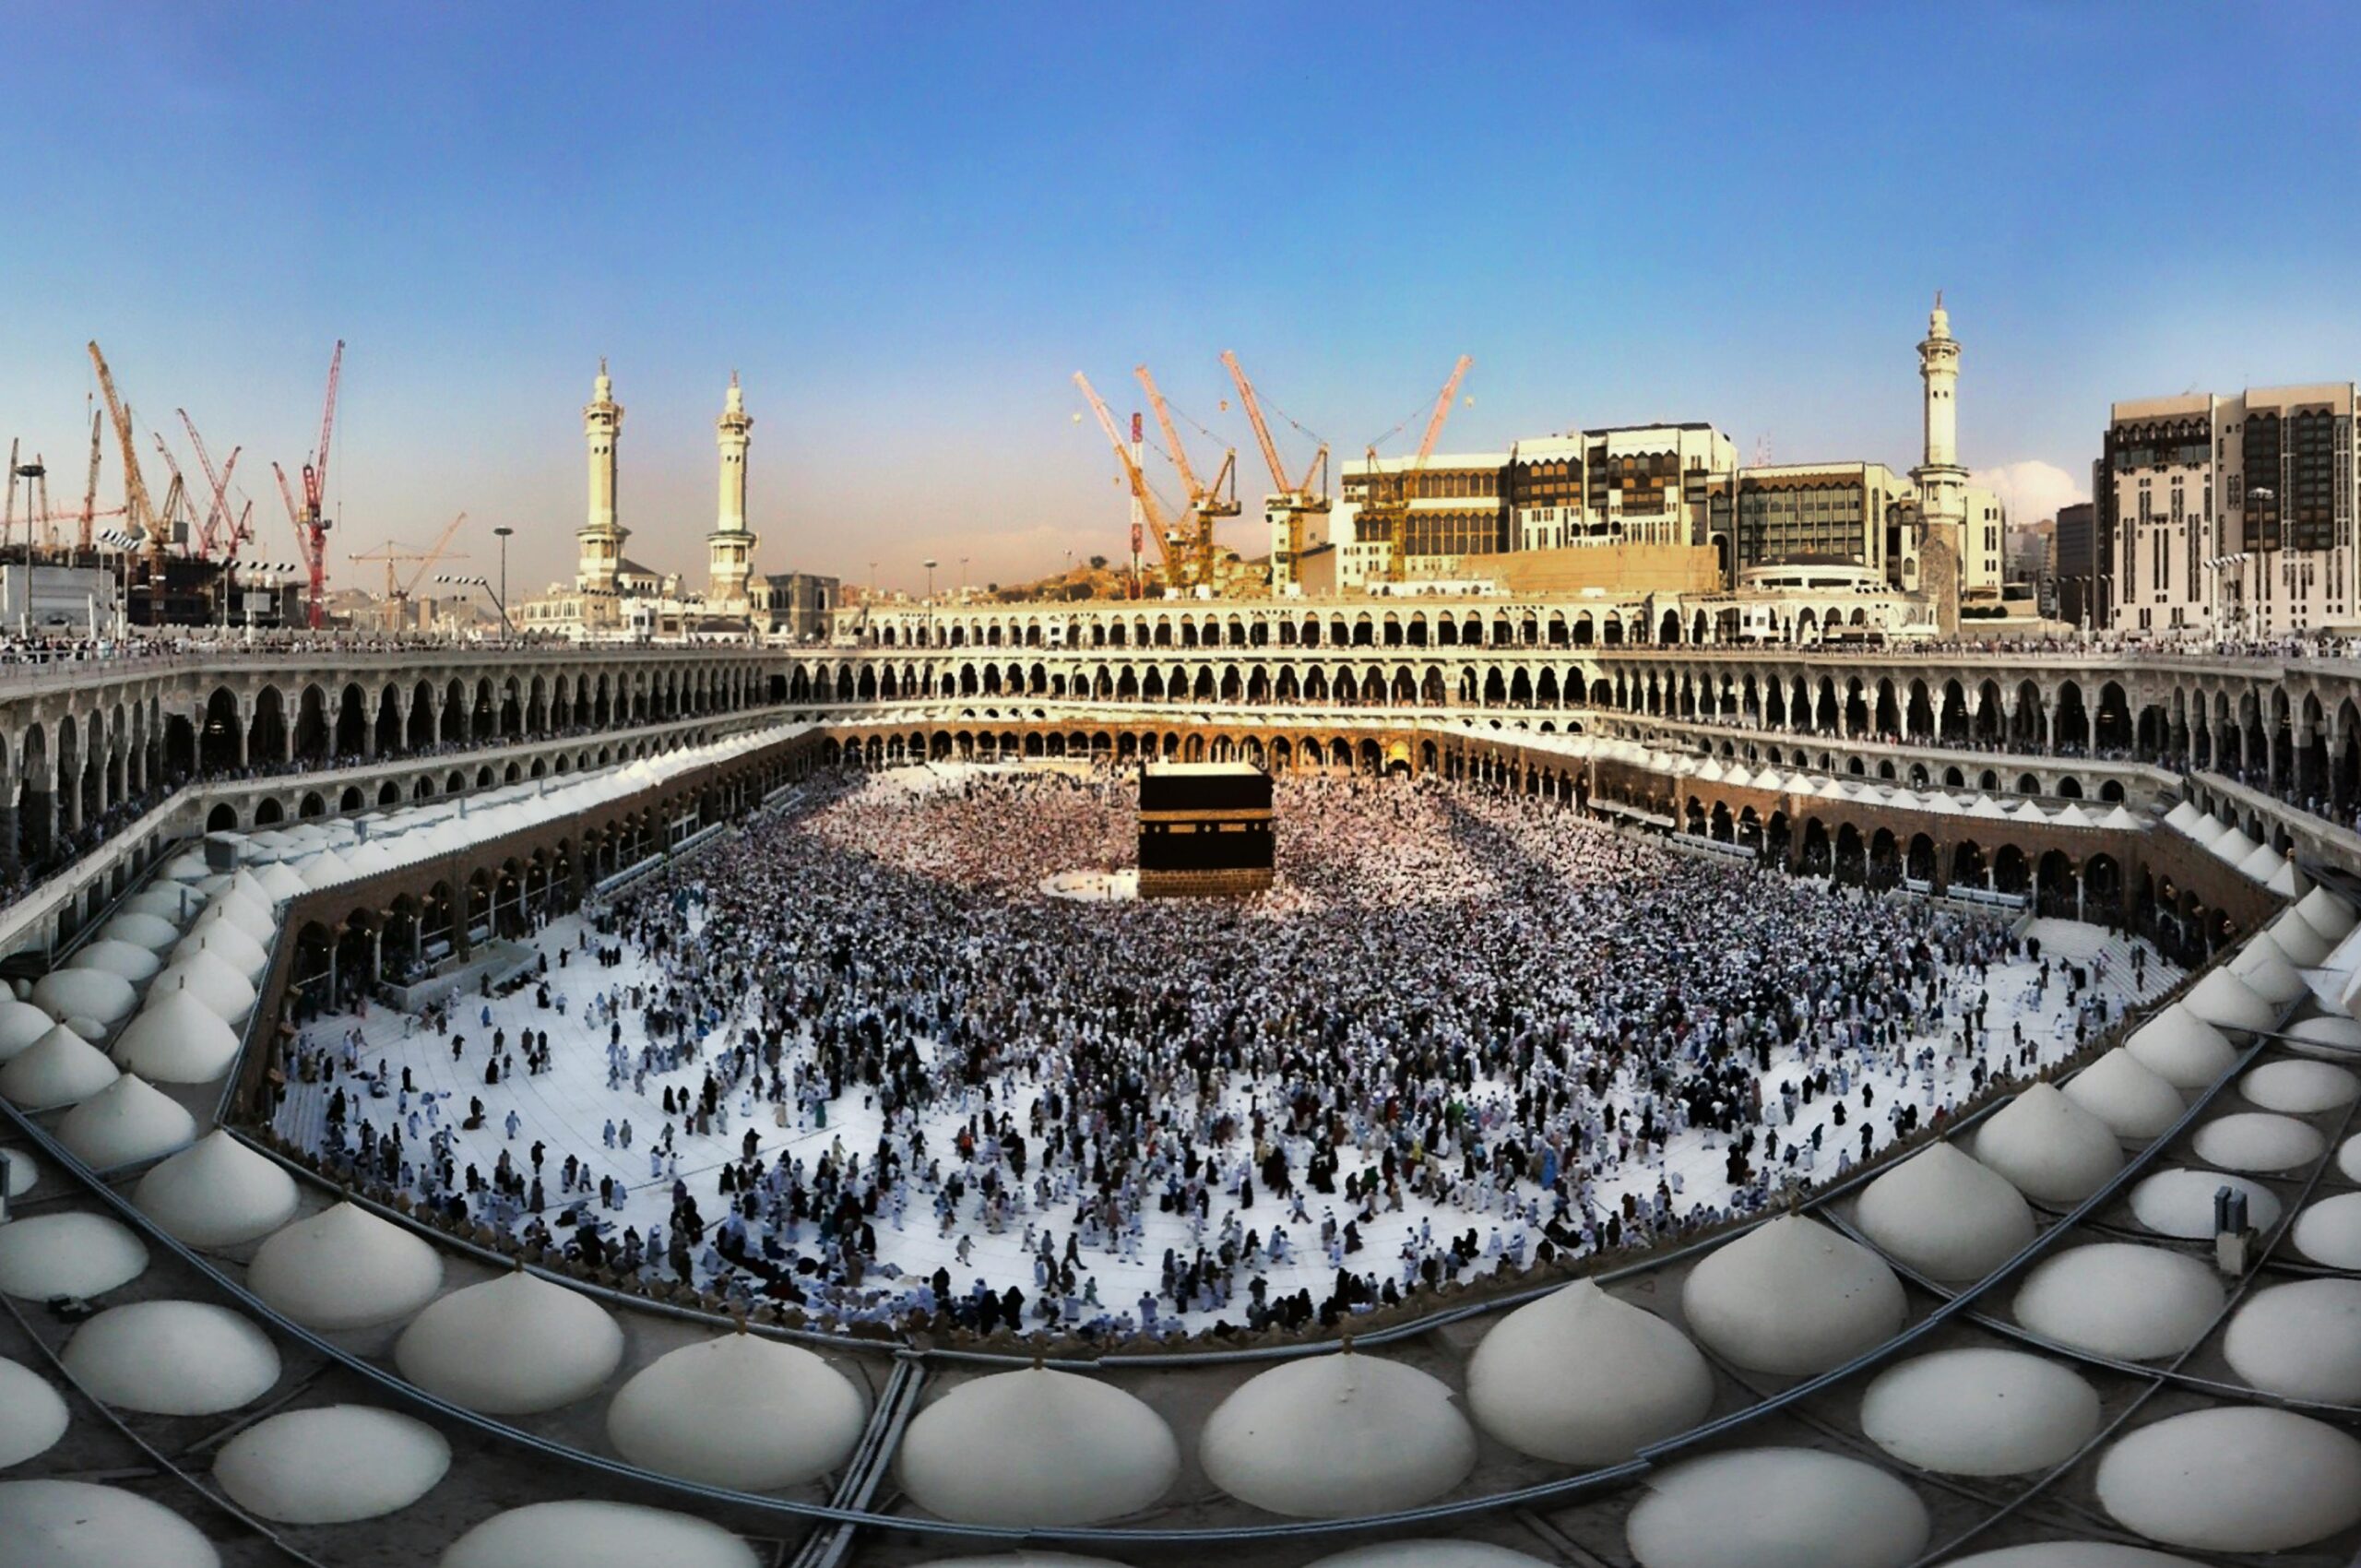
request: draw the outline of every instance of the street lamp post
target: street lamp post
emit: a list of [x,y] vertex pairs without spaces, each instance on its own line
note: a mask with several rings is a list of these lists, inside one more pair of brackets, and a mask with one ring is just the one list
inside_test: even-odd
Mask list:
[[500,580],[497,600],[503,624],[504,641],[513,639],[513,630],[506,608],[506,560],[507,541],[514,532],[512,526],[501,525],[492,530],[499,541],[500,569]]

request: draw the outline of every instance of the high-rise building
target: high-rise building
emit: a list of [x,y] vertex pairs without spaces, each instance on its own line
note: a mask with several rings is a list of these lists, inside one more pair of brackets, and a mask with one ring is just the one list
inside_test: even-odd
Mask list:
[[2354,428],[2355,384],[2343,382],[2135,400],[2113,404],[2094,481],[2099,606],[2106,624],[2118,630],[2236,636],[2349,625],[2361,619],[2361,558],[2355,533],[2355,492],[2361,482]]
[[2056,597],[2055,617],[2077,627],[2089,627],[2103,624],[2095,613],[2097,579],[2094,503],[2078,503],[2059,508],[2055,522],[2053,548]]

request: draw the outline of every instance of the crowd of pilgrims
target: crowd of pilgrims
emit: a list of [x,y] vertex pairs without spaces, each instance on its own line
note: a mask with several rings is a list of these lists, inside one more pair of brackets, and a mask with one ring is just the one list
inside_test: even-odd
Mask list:
[[[520,1148],[514,1109],[492,1171],[468,1160],[430,1096],[421,1121],[410,1069],[369,1071],[362,1035],[303,1045],[303,1078],[338,1084],[326,1104],[330,1154],[419,1199],[565,1253],[587,1268],[789,1304],[819,1320],[1125,1334],[1326,1324],[1448,1280],[1653,1238],[1773,1205],[2035,1061],[2044,1042],[1987,1025],[1990,965],[2039,956],[1998,921],[1675,851],[1548,804],[1442,781],[1293,775],[1278,783],[1279,885],[1253,901],[1069,901],[1036,890],[1053,873],[1128,860],[1136,786],[1114,772],[1009,770],[825,777],[743,833],[592,909],[518,978],[544,1012],[580,993],[617,1104],[591,1159]],[[495,1087],[553,1063],[547,1031],[491,1029],[491,1010],[466,995],[416,1021]],[[2033,987],[2063,986],[2076,1039],[2107,1019],[2088,969],[2040,962]],[[670,1194],[669,1214],[643,1233],[619,1214],[641,1182]],[[680,1140],[694,1134],[737,1153],[713,1164],[682,1174]],[[1703,1179],[1667,1163],[1674,1139],[1714,1150]],[[1001,1241],[996,1279],[971,1262],[979,1235]],[[502,1126],[474,1093],[463,1131]],[[931,1235],[931,1269],[900,1241]]]

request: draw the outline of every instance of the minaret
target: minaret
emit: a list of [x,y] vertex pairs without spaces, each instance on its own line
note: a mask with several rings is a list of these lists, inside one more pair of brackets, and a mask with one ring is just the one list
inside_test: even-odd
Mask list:
[[1961,524],[1966,517],[1966,470],[1959,466],[1957,454],[1956,394],[1961,345],[1950,333],[1948,315],[1938,290],[1930,315],[1928,336],[1918,346],[1923,388],[1924,427],[1924,460],[1911,474],[1918,486],[1921,515],[1928,524]]
[[742,607],[747,603],[752,553],[758,539],[746,529],[746,457],[753,421],[744,409],[737,374],[733,371],[723,414],[718,419],[717,439],[719,451],[719,490],[717,525],[708,537],[709,568],[708,604],[717,607]]
[[612,398],[612,386],[603,356],[594,386],[594,398],[583,410],[588,465],[588,500],[586,524],[577,533],[578,550],[577,589],[611,593],[614,590],[627,532],[617,521],[618,442],[625,410]]

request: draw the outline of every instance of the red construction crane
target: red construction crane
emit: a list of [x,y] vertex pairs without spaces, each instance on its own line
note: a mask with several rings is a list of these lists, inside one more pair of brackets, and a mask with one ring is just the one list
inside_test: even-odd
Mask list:
[[1174,523],[1157,498],[1131,449],[1124,442],[1115,420],[1083,373],[1076,372],[1074,378],[1092,410],[1123,469],[1132,494],[1146,516],[1169,579],[1178,583],[1189,579],[1192,564],[1182,545],[1192,537],[1186,523]]
[[1303,517],[1310,513],[1326,513],[1331,506],[1324,486],[1330,448],[1322,442],[1299,481],[1290,480],[1262,410],[1260,399],[1233,350],[1225,350],[1220,357],[1239,393],[1273,479],[1274,492],[1266,503],[1266,513],[1278,526],[1281,536],[1273,540],[1272,564],[1274,591],[1294,582],[1294,564],[1303,552]]
[[1197,478],[1168,406],[1145,364],[1135,367],[1135,376],[1143,386],[1162,434],[1166,450],[1180,478],[1196,520],[1196,536],[1190,540],[1192,552],[1210,568],[1212,529],[1217,519],[1238,517],[1242,509],[1236,496],[1236,449],[1228,450],[1210,489]]
[[[332,523],[321,510],[326,481],[344,342],[336,342],[328,372],[320,436],[312,457],[302,469],[304,497],[301,517],[296,519],[299,542],[309,577],[308,624],[317,630],[325,621],[326,534]],[[286,487],[283,472],[279,479],[283,493]]]
[[[1462,354],[1442,390],[1424,430],[1416,457],[1391,487],[1392,500],[1381,507],[1364,509],[1365,517],[1372,510],[1392,519],[1392,541],[1388,575],[1394,582],[1405,579],[1408,544],[1406,526],[1410,506],[1416,496],[1419,478],[1430,457],[1467,370],[1472,366],[1472,357]],[[1373,498],[1381,493],[1374,444],[1369,448],[1370,487],[1366,493]]]
[[[212,496],[212,506],[200,527],[197,543],[200,558],[209,558],[223,526],[231,523],[230,505],[226,493],[243,446],[232,448],[225,463],[217,469],[204,442],[184,409],[177,410],[206,475]],[[234,557],[237,543],[236,529],[232,525],[227,556]]]

